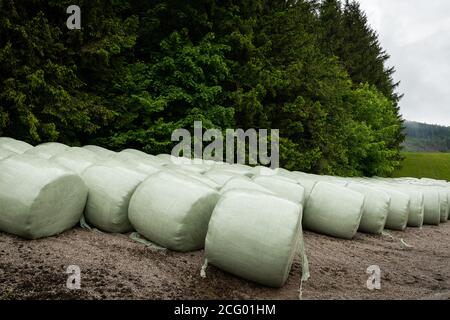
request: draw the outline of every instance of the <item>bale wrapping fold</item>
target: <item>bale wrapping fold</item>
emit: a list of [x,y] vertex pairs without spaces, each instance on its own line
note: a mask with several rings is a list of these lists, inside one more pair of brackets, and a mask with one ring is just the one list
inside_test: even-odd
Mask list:
[[35,239],[54,235],[71,228],[79,222],[86,202],[87,194],[87,187],[78,175],[67,169],[43,159],[24,155],[15,155],[0,162],[0,230],[29,239]]
[[376,184],[372,185],[375,189],[380,190],[386,192],[390,196],[391,200],[389,207],[388,217],[387,218],[385,228],[389,229],[394,230],[404,231],[407,227],[409,216],[410,209],[409,208],[411,199],[409,195],[405,193],[399,191],[391,187],[380,184]]
[[2,160],[14,155],[18,154],[17,153],[5,148],[0,147],[0,160]]
[[303,222],[305,227],[316,232],[344,239],[352,239],[358,230],[363,211],[364,200],[364,196],[347,188],[334,184],[326,182],[317,182],[313,188],[308,201],[306,205]]
[[169,249],[185,252],[203,248],[209,221],[212,212],[219,198],[219,193],[207,185],[183,175],[167,171],[162,171],[148,177],[136,190],[131,199],[129,209],[129,219],[134,228],[147,239]]
[[223,270],[240,277],[265,285],[273,287],[282,287],[289,274],[293,260],[299,246],[303,245],[301,229],[302,211],[301,206],[291,201],[269,194],[253,190],[234,189],[224,193],[217,204],[211,218],[206,239],[205,256],[209,263]]

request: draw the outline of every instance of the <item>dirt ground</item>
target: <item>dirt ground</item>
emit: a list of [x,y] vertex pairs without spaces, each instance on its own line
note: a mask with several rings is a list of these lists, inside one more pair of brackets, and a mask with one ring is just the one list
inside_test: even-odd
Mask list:
[[[281,289],[269,288],[243,280],[212,267],[208,267],[206,279],[201,278],[199,274],[203,259],[203,251],[184,253],[168,251],[157,251],[129,239],[127,235],[108,234],[88,231],[77,228],[54,237],[31,241],[0,233],[0,299],[297,299],[301,270],[299,258],[295,260],[287,284]],[[305,242],[311,270],[311,279],[303,286],[303,299],[450,299],[450,222],[437,227],[426,226],[422,229],[409,229],[405,232],[389,232],[393,237],[358,234],[353,241],[340,240],[305,231]],[[68,265],[78,265],[81,269],[81,290],[70,290],[65,286],[68,276],[65,272]],[[366,286],[368,275],[365,270],[372,265],[378,265],[381,269],[381,290],[369,291]],[[408,244],[411,248],[401,244],[400,237]]]

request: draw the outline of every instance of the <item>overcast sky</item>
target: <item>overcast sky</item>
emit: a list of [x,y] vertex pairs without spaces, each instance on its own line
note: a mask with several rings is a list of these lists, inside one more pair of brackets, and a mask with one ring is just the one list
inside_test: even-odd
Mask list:
[[392,57],[387,63],[396,67],[395,79],[400,82],[399,92],[406,94],[400,103],[401,110],[404,119],[450,126],[450,0],[358,0],[367,14],[370,22],[379,35],[382,46]]

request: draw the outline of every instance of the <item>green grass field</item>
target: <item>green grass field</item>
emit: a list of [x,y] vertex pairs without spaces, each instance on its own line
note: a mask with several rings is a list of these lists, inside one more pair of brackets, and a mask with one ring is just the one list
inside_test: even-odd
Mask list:
[[393,176],[396,177],[412,177],[421,178],[423,177],[437,179],[442,179],[450,181],[450,153],[418,153],[406,152],[402,154],[406,157],[403,163],[403,167],[395,172]]

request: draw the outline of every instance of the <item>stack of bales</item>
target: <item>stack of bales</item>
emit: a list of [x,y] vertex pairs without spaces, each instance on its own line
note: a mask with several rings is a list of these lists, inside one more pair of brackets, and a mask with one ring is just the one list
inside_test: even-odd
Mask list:
[[194,160],[163,154],[155,156],[131,148],[116,152],[97,146],[71,147],[58,143],[45,143],[34,147],[26,143],[9,138],[0,137],[0,230],[31,239],[54,235],[74,227],[83,215],[88,223],[103,231],[117,233],[137,231],[149,241],[172,250],[185,252],[204,248],[207,262],[238,276],[270,286],[281,287],[287,278],[295,256],[299,254],[303,261],[303,270],[307,276],[307,267],[303,241],[303,227],[319,233],[344,239],[352,239],[358,231],[373,234],[381,234],[384,229],[404,230],[408,227],[420,227],[424,224],[438,225],[448,220],[450,204],[450,185],[445,181],[426,179],[345,178],[315,175],[285,170],[209,161]]

